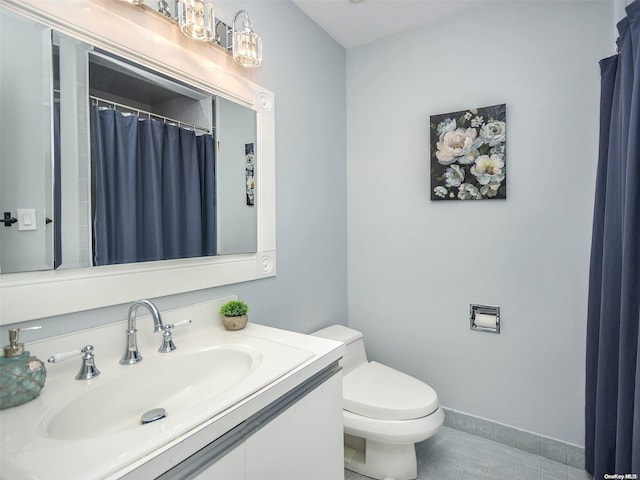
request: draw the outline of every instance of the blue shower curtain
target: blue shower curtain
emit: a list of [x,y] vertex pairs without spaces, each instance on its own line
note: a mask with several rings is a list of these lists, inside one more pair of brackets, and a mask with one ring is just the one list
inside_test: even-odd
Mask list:
[[640,360],[639,343],[640,299],[640,0],[627,6],[627,16],[619,24],[618,55],[601,60],[601,86],[600,141],[593,228],[588,307],[586,375],[586,436],[585,440],[586,468],[597,479],[603,479],[605,474],[640,474]]
[[213,135],[196,136],[195,132],[153,119],[143,119],[111,109],[92,106],[93,149],[94,265],[102,265],[216,255],[215,153]]

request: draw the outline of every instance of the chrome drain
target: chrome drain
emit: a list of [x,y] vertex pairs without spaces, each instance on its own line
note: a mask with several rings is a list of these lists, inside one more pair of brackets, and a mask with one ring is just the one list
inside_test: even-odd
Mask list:
[[166,417],[166,410],[163,408],[155,408],[144,413],[141,418],[141,422],[143,425],[146,424],[151,423]]

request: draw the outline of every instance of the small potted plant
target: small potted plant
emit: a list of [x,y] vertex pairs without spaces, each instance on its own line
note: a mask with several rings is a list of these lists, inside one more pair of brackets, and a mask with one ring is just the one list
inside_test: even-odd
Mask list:
[[228,330],[239,330],[245,327],[248,321],[247,313],[249,309],[248,305],[244,302],[239,300],[233,300],[222,305],[220,312],[223,316],[223,325]]

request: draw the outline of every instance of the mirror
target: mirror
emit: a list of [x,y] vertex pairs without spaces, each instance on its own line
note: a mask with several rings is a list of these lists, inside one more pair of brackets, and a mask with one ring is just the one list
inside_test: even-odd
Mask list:
[[[253,196],[256,131],[256,111],[71,38],[22,17],[6,12],[1,15],[0,44],[4,45],[0,61],[1,122],[9,127],[0,130],[0,208],[18,221],[0,230],[0,270],[3,274],[54,268],[72,268],[228,254],[256,252],[256,210]],[[33,85],[24,86],[23,78],[31,78]],[[13,43],[23,46],[18,50],[7,47]],[[42,129],[33,132],[33,124],[42,124]]]
[[[2,0],[0,14],[4,49],[16,44],[38,53],[18,57],[2,50],[2,89],[14,88],[23,95],[2,95],[0,159],[0,199],[2,210],[20,221],[0,226],[0,258],[3,264],[0,279],[0,325],[130,301],[140,297],[165,295],[261,278],[275,275],[275,170],[273,94],[245,79],[224,50],[182,37],[176,24],[151,10],[108,0],[96,0],[80,9],[60,9],[45,0]],[[100,194],[95,155],[95,114],[108,108],[139,119],[133,123],[162,122],[204,137],[209,129],[215,136],[215,250],[211,253],[162,256],[158,258],[96,263],[96,241],[101,235],[96,217]],[[9,18],[17,21],[17,27],[5,28]],[[26,305],[24,294],[40,300]],[[49,272],[6,273],[45,269]],[[4,141],[19,138],[24,141]]]

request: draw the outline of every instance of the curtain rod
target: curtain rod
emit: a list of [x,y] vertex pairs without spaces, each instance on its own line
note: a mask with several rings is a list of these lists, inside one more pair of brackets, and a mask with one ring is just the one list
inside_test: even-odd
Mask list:
[[101,102],[116,108],[121,108],[141,114],[146,115],[150,118],[153,117],[160,119],[166,123],[172,123],[177,124],[179,128],[183,126],[195,130],[199,130],[208,134],[212,131],[209,128],[203,127],[197,125],[184,122],[150,112],[102,98],[96,96],[90,95],[89,98],[97,102]]

